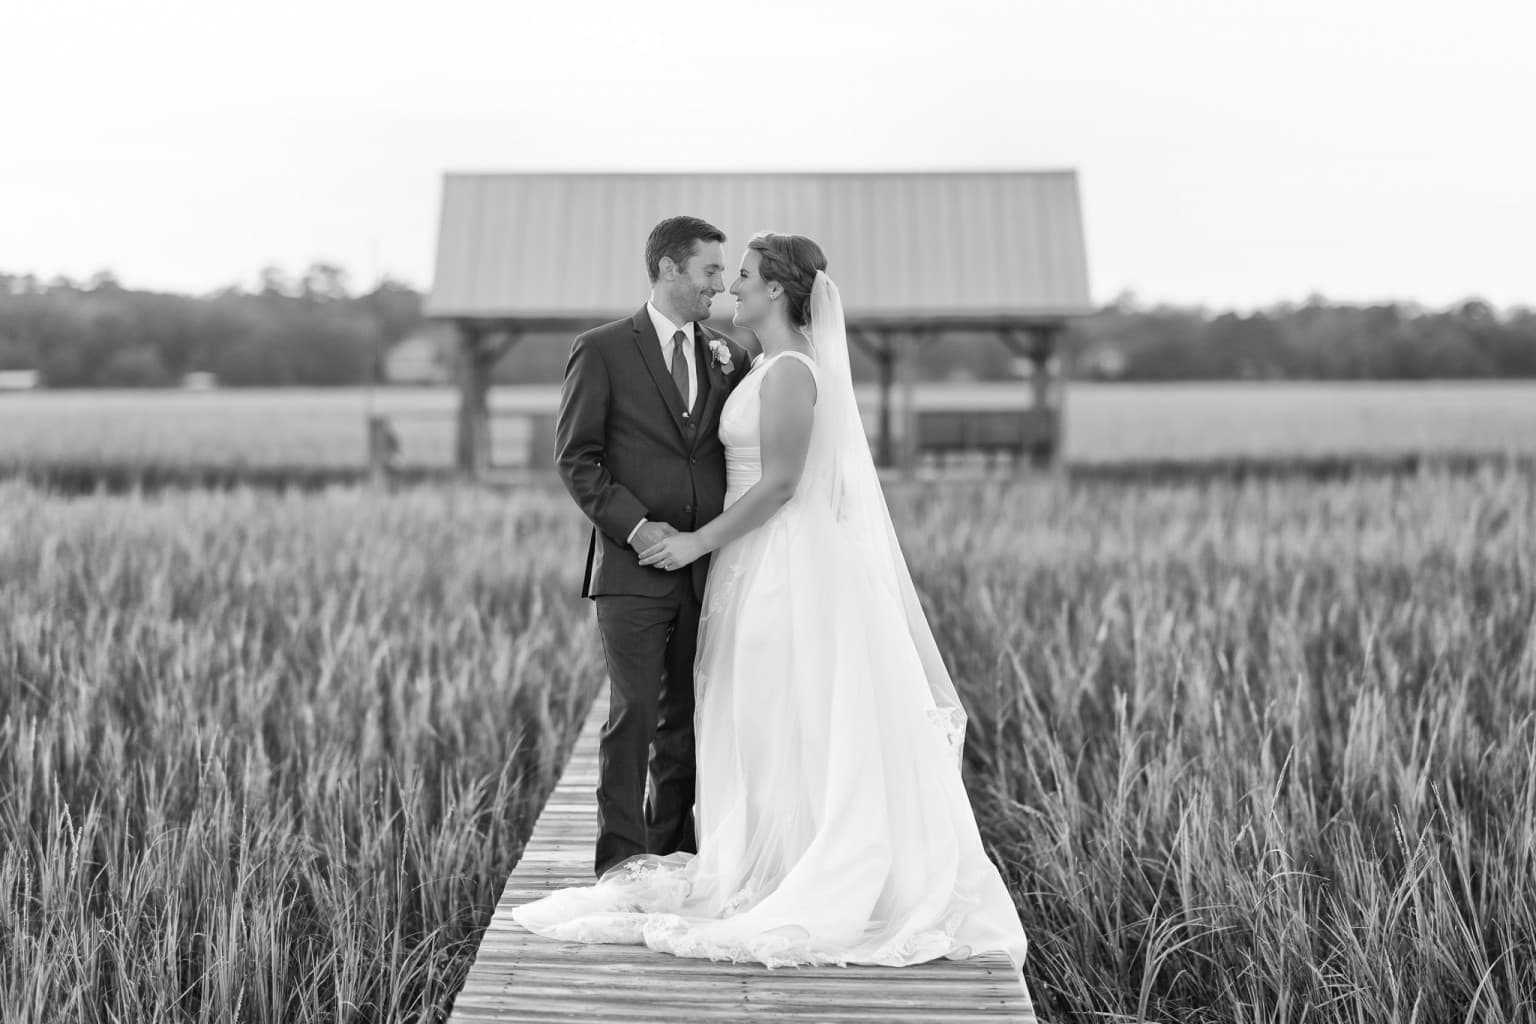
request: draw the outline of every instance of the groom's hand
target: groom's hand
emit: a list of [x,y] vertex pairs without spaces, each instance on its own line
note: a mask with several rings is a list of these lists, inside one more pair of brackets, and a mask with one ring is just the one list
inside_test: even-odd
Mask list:
[[677,570],[691,564],[707,553],[697,533],[690,532],[686,533],[674,532],[675,533],[641,553],[640,565],[645,566],[655,566],[666,571]]
[[662,522],[653,522],[647,521],[631,536],[630,545],[637,553],[643,552],[670,536],[674,535],[679,532],[669,524]]

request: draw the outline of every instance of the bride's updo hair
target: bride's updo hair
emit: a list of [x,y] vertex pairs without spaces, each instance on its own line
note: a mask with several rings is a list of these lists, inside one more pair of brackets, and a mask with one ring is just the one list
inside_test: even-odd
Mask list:
[[816,272],[826,270],[828,262],[820,246],[813,240],[805,236],[764,231],[753,236],[748,243],[748,249],[760,253],[759,274],[764,281],[779,283],[785,290],[789,319],[795,328],[805,328],[809,323],[809,303]]

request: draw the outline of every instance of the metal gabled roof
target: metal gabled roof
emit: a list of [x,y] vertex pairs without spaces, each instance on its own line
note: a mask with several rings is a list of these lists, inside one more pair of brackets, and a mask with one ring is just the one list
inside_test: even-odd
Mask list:
[[430,317],[590,321],[624,315],[638,307],[649,291],[643,258],[645,239],[657,220],[684,213],[704,218],[727,233],[727,259],[734,265],[752,234],[765,229],[809,235],[822,245],[851,321],[1046,319],[1091,312],[1077,176],[1073,171],[1039,172],[781,173],[453,173],[445,176],[435,274],[425,310]]

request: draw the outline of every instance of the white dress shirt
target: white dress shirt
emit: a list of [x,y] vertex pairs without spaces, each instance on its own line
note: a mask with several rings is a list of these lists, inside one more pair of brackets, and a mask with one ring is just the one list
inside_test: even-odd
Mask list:
[[[699,383],[693,342],[695,327],[693,320],[681,325],[675,324],[648,300],[646,307],[661,345],[664,366],[670,371],[675,343],[672,336],[681,329],[690,343],[683,345],[683,354],[688,370],[688,392],[685,410],[693,410],[697,398]],[[632,542],[634,535],[649,519],[643,517],[632,529],[626,540]]]
[[689,341],[682,350],[688,368],[689,388],[684,410],[692,410],[697,399],[698,389],[697,368],[695,364],[694,338],[695,324],[691,321],[681,325],[675,325],[648,300],[646,307],[661,344],[664,365],[670,374],[674,345],[673,336],[678,330],[682,330]]

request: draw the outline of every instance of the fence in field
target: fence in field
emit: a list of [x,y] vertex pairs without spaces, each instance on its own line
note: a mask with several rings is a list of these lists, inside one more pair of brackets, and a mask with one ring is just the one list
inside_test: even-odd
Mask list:
[[[381,417],[372,434],[376,463],[402,481],[443,478],[455,472],[455,393],[448,388],[388,387],[365,392],[349,389],[83,390],[0,393],[0,477],[21,475],[69,492],[163,486],[315,485],[356,480],[367,468],[370,417]],[[1457,467],[1536,456],[1536,388],[1529,381],[1366,384],[1296,384],[1074,385],[1062,425],[1073,475],[1143,479],[1255,472],[1332,475],[1356,471],[1414,471],[1423,464]],[[918,382],[914,389],[920,477],[937,465],[1012,471],[1029,449],[1029,423],[1016,418],[1029,399],[1014,382]],[[491,455],[508,483],[535,475],[552,484],[552,418],[559,402],[557,385],[499,386],[490,397]],[[872,385],[860,384],[859,400],[871,438],[877,437],[878,405]],[[906,420],[895,418],[899,439]]]
[[[521,410],[491,410],[486,428],[488,439],[483,448],[485,461],[482,468],[490,474],[508,471],[540,472],[553,470],[555,416],[553,412],[533,412]],[[387,413],[371,412],[366,415],[366,463],[370,476],[377,480],[383,479],[396,469],[405,453],[401,430],[409,425],[439,425],[453,423],[457,416],[452,410],[410,409]],[[452,463],[444,462],[443,469]]]
[[[909,468],[933,468],[962,463],[1008,469],[1052,464],[1059,456],[1058,396],[1052,406],[1041,406],[1029,391],[1005,384],[937,385],[914,388],[904,398],[894,419],[882,412],[874,387],[861,388],[860,402],[871,447],[877,456],[882,445],[894,451],[894,463]],[[490,405],[484,426],[464,422],[462,413],[451,408],[410,406],[366,411],[366,461],[371,474],[380,479],[404,461],[420,465],[419,444],[412,444],[412,436],[435,435],[434,458],[441,466],[460,465],[470,454],[463,439],[465,431],[484,430],[487,436],[473,446],[485,472],[553,472],[557,392],[555,388],[521,390],[511,405]]]

